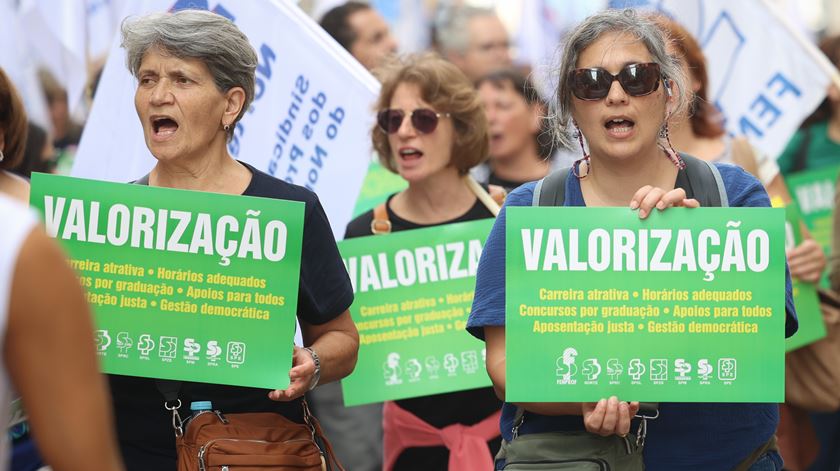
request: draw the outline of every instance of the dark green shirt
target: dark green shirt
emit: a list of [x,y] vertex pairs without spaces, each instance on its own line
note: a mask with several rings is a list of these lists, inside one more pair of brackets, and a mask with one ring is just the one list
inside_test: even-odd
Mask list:
[[[810,142],[807,151],[807,156],[805,164],[805,171],[840,164],[840,143],[831,140],[828,135],[828,121],[823,121],[810,126]],[[805,132],[800,128],[793,136],[780,156],[777,162],[783,175],[792,173],[796,155],[801,147]]]

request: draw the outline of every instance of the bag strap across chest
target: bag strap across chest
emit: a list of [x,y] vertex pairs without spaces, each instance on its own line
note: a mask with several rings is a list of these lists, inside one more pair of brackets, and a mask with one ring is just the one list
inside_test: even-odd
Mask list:
[[[678,172],[675,187],[682,188],[686,191],[687,197],[697,199],[702,207],[728,207],[729,203],[724,184],[718,169],[711,163],[682,153],[682,157],[686,164],[685,170]],[[531,206],[563,206],[565,202],[567,183],[572,167],[567,167],[553,172],[539,181],[535,187]]]

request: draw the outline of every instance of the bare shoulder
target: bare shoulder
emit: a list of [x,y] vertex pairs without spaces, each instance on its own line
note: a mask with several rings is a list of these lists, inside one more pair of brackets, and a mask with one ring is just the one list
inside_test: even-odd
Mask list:
[[30,184],[26,179],[3,170],[0,170],[0,193],[2,193],[28,205],[29,204],[30,188]]

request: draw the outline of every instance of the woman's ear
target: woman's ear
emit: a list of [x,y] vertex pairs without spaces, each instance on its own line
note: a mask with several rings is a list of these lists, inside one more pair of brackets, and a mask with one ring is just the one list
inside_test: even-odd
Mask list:
[[245,101],[245,90],[241,87],[233,87],[225,93],[226,104],[222,120],[222,125],[230,125],[235,121],[242,109]]
[[666,118],[672,115],[675,110],[677,103],[677,99],[678,89],[675,83],[671,80],[666,78],[662,80],[663,84],[665,98],[666,112]]

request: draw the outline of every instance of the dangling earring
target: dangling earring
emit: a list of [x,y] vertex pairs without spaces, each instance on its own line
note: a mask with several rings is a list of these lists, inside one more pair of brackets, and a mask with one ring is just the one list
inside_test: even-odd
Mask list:
[[3,161],[5,157],[2,151],[0,149],[0,162],[2,162]]
[[[576,123],[574,123],[575,131],[574,133],[579,142],[583,157],[574,162],[571,168],[573,175],[579,179],[587,178],[591,170],[590,155],[586,152],[582,133]],[[579,169],[584,164],[586,164],[586,173],[581,176]]]
[[663,126],[660,130],[659,137],[665,139],[668,145],[667,148],[663,147],[663,149],[668,157],[680,170],[685,169],[685,163],[679,154],[674,148],[670,140],[668,123],[667,118]]
[[229,131],[230,127],[230,125],[229,124],[225,124],[223,127],[224,131],[227,132]]

